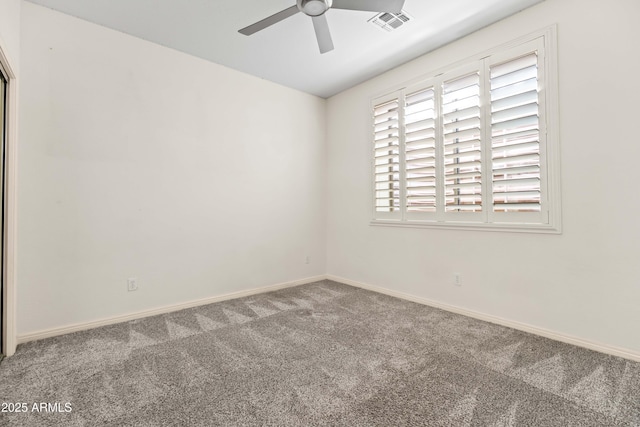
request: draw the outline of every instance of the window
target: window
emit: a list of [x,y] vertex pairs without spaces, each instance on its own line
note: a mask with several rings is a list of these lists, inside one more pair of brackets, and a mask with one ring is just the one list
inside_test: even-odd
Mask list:
[[489,53],[377,98],[372,101],[373,136],[374,225],[391,225],[484,228],[522,231],[559,232],[559,210],[557,160],[558,144],[553,132],[555,124],[555,94],[553,90],[556,72],[552,71],[551,39],[555,32],[551,29],[523,43]]

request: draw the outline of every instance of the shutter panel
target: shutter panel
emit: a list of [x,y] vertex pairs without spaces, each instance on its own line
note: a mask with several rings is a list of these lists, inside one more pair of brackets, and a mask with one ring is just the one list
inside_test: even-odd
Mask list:
[[481,128],[480,87],[480,77],[479,72],[474,72],[465,76],[444,82],[442,86],[443,149],[445,212],[482,212]]
[[399,120],[399,99],[397,98],[374,106],[373,110],[374,154],[375,194],[375,212],[396,212],[400,210],[400,173]]
[[436,129],[435,118],[435,93],[433,88],[428,88],[406,95],[404,101],[405,162],[406,166],[406,184],[407,212],[436,212],[436,158],[435,133]]
[[490,67],[491,107],[492,186],[493,212],[541,212],[541,173],[538,90],[538,60],[536,52],[522,57]]

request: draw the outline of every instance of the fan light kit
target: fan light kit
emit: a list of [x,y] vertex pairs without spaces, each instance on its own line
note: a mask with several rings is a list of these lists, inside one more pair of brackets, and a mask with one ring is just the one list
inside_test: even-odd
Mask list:
[[339,9],[354,10],[376,12],[384,12],[397,14],[401,13],[405,0],[297,0],[296,5],[290,7],[284,10],[246,27],[240,30],[239,33],[249,36],[300,12],[312,18],[313,23],[319,47],[321,53],[325,53],[334,49],[333,43],[327,21],[324,14],[330,9]]
[[330,0],[326,1],[320,0],[297,0],[297,6],[301,11],[309,16],[319,16],[323,14],[331,7]]

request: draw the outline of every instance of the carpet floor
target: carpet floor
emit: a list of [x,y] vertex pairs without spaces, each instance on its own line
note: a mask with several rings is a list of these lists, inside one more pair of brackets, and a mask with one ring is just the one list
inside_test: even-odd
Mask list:
[[232,300],[20,345],[15,355],[0,364],[0,426],[477,426],[640,426],[640,364],[432,308],[330,281],[323,281],[264,294]]

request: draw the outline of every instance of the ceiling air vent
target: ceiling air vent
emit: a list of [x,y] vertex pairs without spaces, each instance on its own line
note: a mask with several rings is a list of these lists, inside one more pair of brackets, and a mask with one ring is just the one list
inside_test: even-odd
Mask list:
[[412,19],[404,10],[399,13],[390,13],[384,12],[377,15],[368,21],[377,26],[387,31],[392,31],[397,29]]

